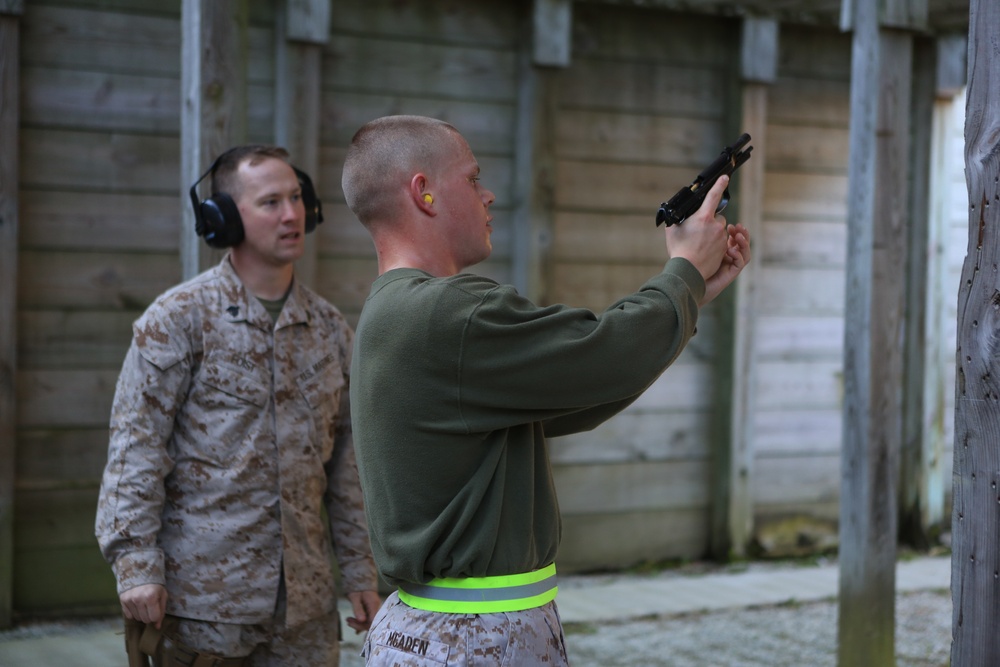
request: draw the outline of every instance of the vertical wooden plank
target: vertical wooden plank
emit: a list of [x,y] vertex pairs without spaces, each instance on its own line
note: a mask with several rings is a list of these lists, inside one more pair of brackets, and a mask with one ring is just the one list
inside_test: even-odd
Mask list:
[[954,348],[948,341],[948,328],[954,321],[943,316],[948,310],[947,302],[954,297],[947,258],[948,226],[952,213],[949,194],[952,175],[958,166],[948,157],[953,151],[949,145],[955,122],[953,115],[954,101],[938,98],[933,105],[929,211],[926,270],[928,283],[925,311],[926,343],[924,353],[923,421],[920,433],[921,460],[927,471],[921,493],[926,500],[922,521],[929,531],[938,526],[945,528],[945,493],[949,480],[945,477],[946,428],[949,401],[946,393],[954,390],[946,384],[946,372],[955,362]]
[[774,83],[777,77],[778,53],[778,38],[779,28],[778,23],[775,19],[752,18],[745,18],[742,23],[741,56],[740,62],[742,78],[747,82]]
[[[219,154],[228,148],[245,141],[247,121],[247,0],[218,0],[211,2],[182,0],[182,19],[181,198],[182,221],[181,238],[182,275],[186,279],[218,262],[223,253],[209,249],[194,231],[194,218],[188,189],[205,171]],[[208,193],[208,187],[204,184],[199,190],[203,199]]]
[[533,39],[535,64],[544,66],[565,67],[569,66],[571,58],[572,0],[533,0],[534,14]]
[[921,457],[927,472],[921,492],[926,500],[923,523],[931,530],[945,522],[946,490],[950,481],[945,475],[946,437],[946,424],[955,411],[951,403],[954,388],[946,386],[946,373],[956,361],[954,347],[950,342],[950,328],[956,321],[942,317],[954,297],[951,269],[948,262],[949,228],[956,206],[966,207],[968,202],[954,202],[951,185],[954,175],[963,171],[953,155],[952,141],[959,123],[959,113],[964,113],[963,100],[956,100],[962,93],[966,81],[967,35],[953,35],[936,38],[936,88],[932,114],[931,149],[929,187],[929,215],[926,270],[928,282],[925,331],[926,329],[923,423],[921,431]]
[[743,92],[743,129],[752,136],[753,156],[738,172],[738,186],[739,216],[731,221],[746,225],[753,239],[752,253],[758,258],[745,269],[731,289],[735,290],[735,313],[732,338],[733,356],[731,384],[731,408],[730,449],[728,470],[719,473],[728,475],[728,499],[717,498],[716,503],[726,502],[728,506],[726,525],[715,528],[713,532],[724,530],[728,533],[729,557],[745,558],[753,532],[754,505],[752,496],[755,447],[753,421],[757,368],[754,350],[754,318],[757,311],[756,303],[757,285],[763,239],[763,200],[765,188],[768,102],[769,86],[761,83],[746,83]]
[[[300,0],[287,0],[286,12],[279,4],[276,20],[276,29],[275,143],[289,150],[294,164],[309,175],[318,188],[319,172],[321,73],[322,43],[329,37],[317,28],[308,33],[308,39],[303,38],[303,24],[312,24],[311,18],[326,16],[322,29],[328,32],[330,0],[312,0],[307,3]],[[318,243],[315,234],[307,240],[304,254],[296,264],[296,278],[308,286],[315,286],[316,282]],[[316,192],[322,202],[323,192]]]
[[[750,264],[730,290],[733,295],[729,330],[719,333],[731,363],[718,363],[719,385],[726,393],[717,407],[729,406],[726,431],[719,434],[713,457],[711,555],[720,560],[745,557],[753,530],[753,500],[751,495],[754,454],[752,420],[756,369],[753,352],[755,283],[759,261]],[[737,210],[726,212],[728,221],[743,223],[753,233],[753,251],[759,258],[762,236],[766,157],[765,153],[769,86],[776,79],[778,52],[778,23],[772,20],[748,19],[743,21],[741,48],[742,96],[740,130],[751,134],[752,159],[737,172]]]
[[846,288],[843,434],[840,527],[840,558],[838,663],[841,667],[894,665],[894,615],[899,461],[902,426],[901,404],[904,279],[908,193],[907,177],[912,39],[907,33],[880,29],[875,3],[862,2],[855,5],[852,57],[847,274]]
[[19,101],[19,18],[2,12],[12,9],[4,6],[0,12],[0,143],[4,148],[0,153],[0,628],[10,627],[12,619],[13,564],[14,480],[16,445],[16,333],[17,309],[18,223],[19,154],[18,145]]
[[910,196],[909,247],[906,265],[906,290],[903,392],[903,433],[901,443],[899,501],[900,541],[919,549],[929,548],[932,538],[929,516],[935,513],[930,505],[929,490],[933,483],[931,477],[943,474],[939,460],[928,456],[924,445],[926,441],[925,400],[926,378],[928,374],[941,375],[933,367],[935,359],[928,359],[927,302],[930,275],[928,269],[930,168],[936,69],[934,43],[928,39],[915,42],[912,115],[913,126],[910,165]]
[[937,65],[936,86],[938,96],[952,98],[958,95],[967,82],[967,70],[968,36],[963,34],[955,34],[940,37],[936,39],[937,53],[936,61]]
[[1000,284],[1000,146],[1000,113],[995,102],[1000,94],[1000,61],[996,56],[996,26],[1000,24],[1000,4],[993,0],[971,0],[965,138],[965,162],[969,201],[969,240],[959,288],[954,463],[954,491],[952,563],[953,638],[951,664],[957,667],[1000,664],[1000,584],[1000,405]]
[[862,9],[863,12],[869,9],[878,10],[877,21],[883,26],[926,32],[928,26],[929,10],[929,0],[880,0],[876,3],[869,0],[842,0],[841,9],[841,28],[846,31],[853,29],[859,9],[857,4],[865,3],[871,6]]
[[926,30],[929,13],[929,0],[882,0],[883,11],[880,20],[882,26],[891,27],[920,31]]
[[518,291],[536,303],[545,303],[548,291],[545,268],[552,243],[554,213],[555,161],[554,139],[556,135],[555,120],[555,72],[533,66],[531,51],[522,47],[518,67],[518,92],[514,155],[514,179],[512,183],[513,207],[512,211],[513,227],[511,280]]
[[286,36],[288,40],[324,45],[328,42],[331,16],[331,0],[285,0]]

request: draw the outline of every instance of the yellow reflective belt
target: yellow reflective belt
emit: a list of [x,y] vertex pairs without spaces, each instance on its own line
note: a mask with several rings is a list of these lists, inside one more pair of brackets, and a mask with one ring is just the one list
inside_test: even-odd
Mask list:
[[399,586],[398,594],[400,599],[409,606],[422,610],[447,613],[478,614],[520,611],[541,606],[555,599],[558,590],[555,563],[530,573],[468,578],[444,578],[434,579],[425,584],[404,583]]

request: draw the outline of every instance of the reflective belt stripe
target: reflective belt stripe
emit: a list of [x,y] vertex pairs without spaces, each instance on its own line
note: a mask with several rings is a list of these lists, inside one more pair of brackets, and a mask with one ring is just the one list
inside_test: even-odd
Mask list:
[[555,564],[530,573],[487,577],[434,579],[426,584],[405,583],[400,585],[398,595],[403,602],[414,608],[430,611],[449,613],[493,613],[524,610],[541,606],[555,599],[558,591]]

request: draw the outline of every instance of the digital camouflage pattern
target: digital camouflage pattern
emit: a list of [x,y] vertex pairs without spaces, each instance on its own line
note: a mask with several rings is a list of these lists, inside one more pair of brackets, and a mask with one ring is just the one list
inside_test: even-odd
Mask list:
[[329,536],[320,511],[326,507],[334,547],[347,593],[377,588],[355,460],[348,395],[352,332],[336,308],[296,282],[275,324],[257,299],[248,294],[226,257],[218,266],[164,293],[134,324],[132,342],[119,377],[111,416],[109,456],[101,487],[96,524],[97,539],[117,578],[119,593],[142,584],[163,583],[168,591],[167,614],[193,619],[250,624],[273,618],[282,570],[287,588],[287,623],[290,627],[335,610],[336,595]]
[[338,667],[340,660],[340,647],[338,637],[340,628],[338,614],[334,612],[287,629],[280,618],[272,622],[249,625],[230,624],[179,619],[171,628],[170,636],[183,644],[201,647],[203,652],[217,656],[246,656],[241,667]]
[[367,667],[450,667],[540,665],[551,667],[564,667],[568,665],[565,641],[557,608],[554,602],[536,608],[518,612],[482,614],[452,614],[426,611],[413,608],[399,600],[397,593],[391,593],[374,619],[363,648]]

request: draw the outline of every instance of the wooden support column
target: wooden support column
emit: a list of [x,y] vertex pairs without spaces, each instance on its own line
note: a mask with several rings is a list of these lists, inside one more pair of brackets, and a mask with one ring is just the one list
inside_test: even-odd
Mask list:
[[[182,11],[181,205],[182,217],[181,242],[182,276],[187,279],[217,263],[224,253],[210,249],[194,231],[194,218],[188,189],[223,151],[246,140],[247,95],[246,68],[248,48],[247,31],[248,20],[247,0],[214,0],[208,3],[197,0],[182,0]],[[202,200],[210,194],[210,185],[203,182],[199,190]]]
[[898,485],[902,431],[903,350],[908,234],[911,83],[913,39],[910,33],[885,26],[920,28],[926,21],[926,3],[920,0],[879,3],[845,0],[853,31],[848,196],[848,258],[846,290],[843,429],[839,563],[840,567],[838,664],[842,667],[894,665],[896,539],[898,532]]
[[559,68],[569,65],[569,34],[571,30],[571,3],[563,0],[536,0],[532,17],[525,27],[534,35],[530,49],[525,47],[519,55],[517,124],[515,143],[513,197],[513,225],[512,282],[519,292],[536,303],[546,303],[547,289],[546,268],[552,243],[555,164],[554,157],[556,96],[555,79]]
[[951,583],[953,615],[951,664],[957,667],[1000,665],[1000,525],[1000,354],[1000,205],[1000,114],[996,102],[1000,93],[1000,61],[997,57],[997,27],[1000,23],[1000,4],[993,0],[971,0],[969,37],[965,135],[965,162],[969,209],[969,239],[958,294],[957,364],[953,488],[954,506],[952,521],[952,574]]
[[[287,0],[279,5],[277,19],[275,109],[275,143],[289,150],[294,164],[309,175],[319,189],[319,159],[322,50],[328,41],[331,12],[331,0]],[[304,254],[296,264],[296,278],[309,286],[315,286],[320,227],[307,241]],[[324,193],[316,192],[322,201]]]
[[729,374],[717,383],[727,394],[720,400],[721,405],[729,404],[728,428],[719,436],[713,459],[713,518],[710,550],[714,559],[745,558],[753,527],[753,500],[751,495],[754,451],[753,442],[753,398],[755,394],[754,333],[753,324],[757,276],[761,253],[766,156],[766,136],[769,88],[777,78],[779,24],[773,19],[750,18],[743,20],[741,45],[742,111],[740,130],[751,134],[752,158],[736,173],[735,210],[725,212],[728,222],[744,224],[750,231],[753,241],[752,253],[758,257],[743,271],[731,289],[733,293],[730,324],[722,334],[731,363],[719,363],[719,373]]
[[9,627],[12,622],[13,603],[14,515],[14,492],[16,461],[16,421],[17,321],[19,150],[19,42],[20,16],[23,12],[23,1],[0,0],[0,145],[3,149],[0,153],[0,629]]
[[535,64],[544,66],[565,67],[569,66],[571,58],[572,0],[533,0],[533,57]]

